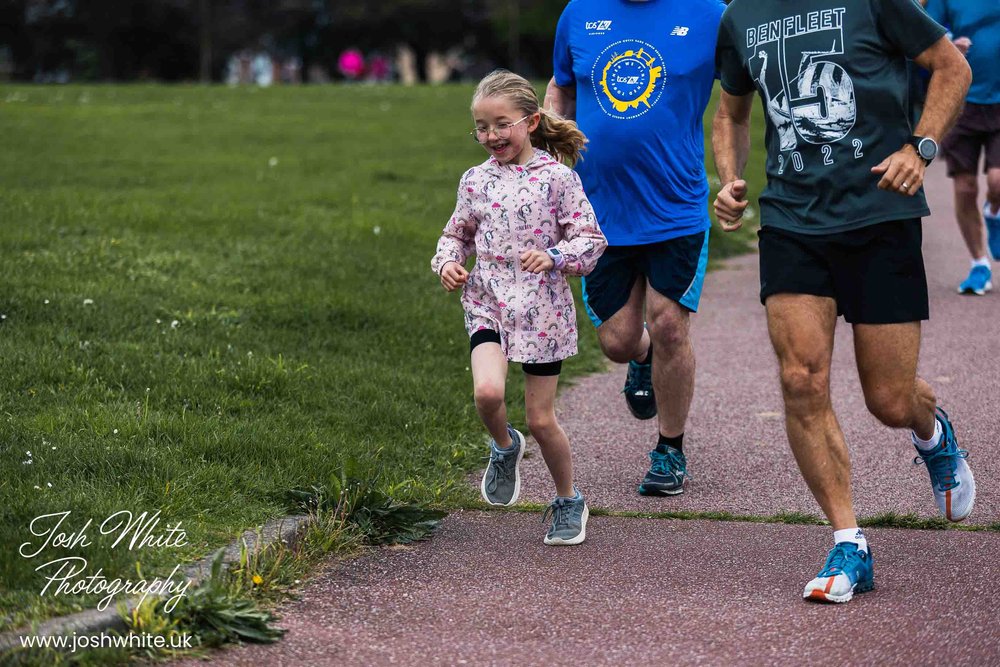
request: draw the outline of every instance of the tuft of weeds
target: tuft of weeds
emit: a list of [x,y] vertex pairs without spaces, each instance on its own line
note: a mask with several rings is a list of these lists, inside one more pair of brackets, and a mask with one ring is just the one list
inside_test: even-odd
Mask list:
[[292,489],[288,495],[294,503],[311,511],[324,511],[342,515],[344,520],[354,526],[370,544],[403,544],[429,538],[448,512],[432,508],[422,502],[397,500],[395,496],[409,487],[406,482],[383,489],[379,486],[380,474],[367,481],[349,477],[345,471],[331,477],[326,486],[315,486],[310,489]]
[[261,608],[255,600],[243,594],[242,579],[224,566],[225,549],[220,549],[214,555],[209,577],[179,600],[173,608],[167,609],[168,601],[160,598],[138,605],[125,618],[133,633],[162,636],[174,641],[185,633],[191,635],[195,649],[216,647],[231,642],[272,643],[285,633],[274,625],[275,617],[270,611]]

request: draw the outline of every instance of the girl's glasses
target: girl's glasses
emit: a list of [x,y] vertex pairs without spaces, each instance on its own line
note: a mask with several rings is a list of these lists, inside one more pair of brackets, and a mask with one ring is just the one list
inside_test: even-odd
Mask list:
[[491,131],[499,140],[506,140],[511,136],[512,128],[532,116],[528,115],[517,121],[512,123],[500,123],[491,128],[483,128],[477,127],[470,133],[472,137],[478,144],[486,144]]

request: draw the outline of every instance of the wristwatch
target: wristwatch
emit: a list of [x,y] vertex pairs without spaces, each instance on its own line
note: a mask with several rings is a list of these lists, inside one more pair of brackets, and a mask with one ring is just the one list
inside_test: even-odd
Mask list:
[[936,141],[929,137],[922,137],[914,135],[909,138],[908,143],[916,149],[917,153],[924,161],[925,165],[929,165],[934,160],[938,153],[938,145]]
[[566,259],[562,252],[556,248],[551,248],[546,250],[546,254],[554,261],[554,270],[561,270],[565,264]]

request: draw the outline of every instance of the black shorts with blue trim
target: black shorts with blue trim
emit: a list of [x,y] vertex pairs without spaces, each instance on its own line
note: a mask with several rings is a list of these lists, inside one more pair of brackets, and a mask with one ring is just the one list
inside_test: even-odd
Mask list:
[[608,247],[591,273],[583,279],[583,298],[587,313],[596,328],[609,319],[626,304],[637,278],[641,276],[660,294],[678,303],[691,312],[697,311],[708,261],[709,230],[650,244]]

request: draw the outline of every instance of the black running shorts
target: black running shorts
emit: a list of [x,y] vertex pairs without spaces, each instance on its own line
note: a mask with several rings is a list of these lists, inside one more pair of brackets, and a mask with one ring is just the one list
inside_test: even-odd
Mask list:
[[766,226],[759,231],[760,299],[764,304],[769,296],[782,293],[803,294],[834,298],[838,312],[851,324],[887,324],[927,320],[929,316],[928,292],[922,253],[922,228],[919,218],[881,223],[855,230],[823,235],[808,235]]

